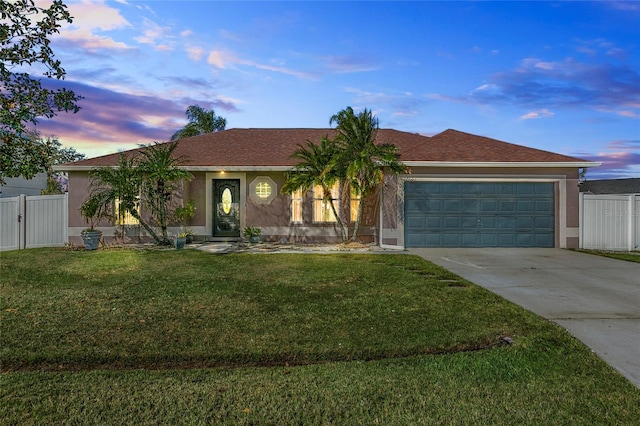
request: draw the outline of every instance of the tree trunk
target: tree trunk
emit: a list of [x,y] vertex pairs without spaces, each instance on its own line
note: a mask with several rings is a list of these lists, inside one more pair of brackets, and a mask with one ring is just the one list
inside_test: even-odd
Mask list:
[[333,200],[331,196],[331,191],[327,188],[323,188],[323,200],[329,201],[332,211],[340,228],[341,238],[344,243],[348,240],[348,229],[345,228],[344,224],[335,207]]
[[361,222],[363,214],[364,206],[364,202],[365,198],[363,193],[360,196],[360,201],[358,205],[357,217],[354,226],[353,235],[352,233],[351,241],[356,242],[357,240],[357,236]]
[[130,214],[136,219],[137,219],[141,226],[151,235],[154,240],[155,244],[160,245],[163,243],[163,242],[155,232],[141,217],[137,211],[132,209],[131,211],[130,209]]
[[164,180],[160,179],[157,182],[156,190],[156,194],[158,205],[158,221],[161,229],[162,235],[162,243],[168,245],[170,244],[167,231],[167,202],[168,202],[165,188],[165,184]]

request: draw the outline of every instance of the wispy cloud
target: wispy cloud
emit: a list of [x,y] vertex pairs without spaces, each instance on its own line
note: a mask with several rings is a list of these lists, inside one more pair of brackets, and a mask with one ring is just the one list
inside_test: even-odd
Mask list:
[[527,108],[533,107],[550,108],[582,108],[586,106],[598,110],[620,113],[625,116],[636,113],[640,108],[640,74],[638,70],[627,66],[604,63],[593,64],[578,62],[570,58],[560,62],[542,60],[534,58],[527,58],[515,69],[495,74],[489,77],[487,82],[481,85],[465,96],[454,96],[439,94],[429,95],[433,99],[452,101],[474,104],[504,104]]
[[303,79],[308,79],[313,80],[318,78],[318,74],[292,69],[284,66],[267,64],[250,60],[239,58],[234,52],[227,50],[214,50],[209,53],[207,60],[208,63],[218,69],[223,69],[236,68],[237,65],[253,67],[253,68],[290,75]]
[[335,73],[348,73],[374,71],[380,68],[380,66],[373,59],[364,55],[355,55],[351,56],[328,56],[323,58],[326,65],[327,71]]
[[215,50],[210,52],[207,58],[207,62],[211,65],[217,68],[222,69],[228,68],[228,67],[241,62],[241,61],[233,52],[224,50]]
[[601,166],[590,170],[588,176],[594,178],[614,178],[637,177],[640,172],[640,140],[615,140],[607,143],[604,150],[596,154],[578,153],[576,155],[587,160],[603,162]]
[[170,26],[162,26],[144,16],[142,25],[144,29],[142,35],[133,38],[139,43],[152,45],[157,50],[173,50],[173,46],[174,42],[172,34],[172,30]]
[[112,50],[122,50],[133,49],[133,47],[128,45],[124,42],[116,41],[111,37],[94,34],[90,29],[77,29],[73,30],[64,31],[64,36],[57,39],[61,45],[79,48],[91,52],[97,52],[103,49]]
[[625,11],[640,12],[640,3],[633,1],[609,1],[604,3],[613,8],[618,10]]
[[374,108],[387,111],[390,116],[395,117],[410,117],[419,115],[422,107],[428,102],[424,97],[418,96],[411,92],[404,91],[404,92],[387,93],[380,91],[369,91],[347,86],[344,91],[354,96],[354,103],[364,105],[370,108]]
[[590,56],[594,56],[601,54],[622,61],[627,60],[627,54],[626,50],[617,46],[612,42],[604,38],[597,38],[588,40],[580,39],[576,40],[577,44],[576,51]]
[[540,109],[542,110],[533,111],[525,114],[520,117],[520,120],[524,120],[537,119],[547,117],[551,117],[555,115],[555,114],[547,109]]

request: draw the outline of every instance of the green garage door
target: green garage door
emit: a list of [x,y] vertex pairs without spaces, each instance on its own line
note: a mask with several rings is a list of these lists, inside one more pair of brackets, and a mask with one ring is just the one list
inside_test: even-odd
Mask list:
[[478,183],[456,182],[406,182],[405,187],[405,247],[554,247],[554,183]]

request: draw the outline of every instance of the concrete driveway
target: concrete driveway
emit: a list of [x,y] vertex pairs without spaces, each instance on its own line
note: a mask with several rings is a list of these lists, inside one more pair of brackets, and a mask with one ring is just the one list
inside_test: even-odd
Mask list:
[[418,255],[455,273],[527,309],[564,327],[638,387],[640,387],[640,264],[560,249],[527,248],[513,249],[455,249],[436,248],[430,249],[409,249],[409,253]]

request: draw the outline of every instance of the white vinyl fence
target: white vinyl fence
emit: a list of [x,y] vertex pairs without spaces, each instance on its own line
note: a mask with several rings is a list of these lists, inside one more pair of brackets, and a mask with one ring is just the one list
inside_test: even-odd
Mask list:
[[17,197],[0,199],[0,251],[4,251],[29,248],[63,246],[68,241],[68,211],[67,194],[62,195],[30,196],[21,195]]
[[640,246],[640,194],[622,195],[598,194],[588,194],[580,193],[580,248],[625,251],[639,250]]

